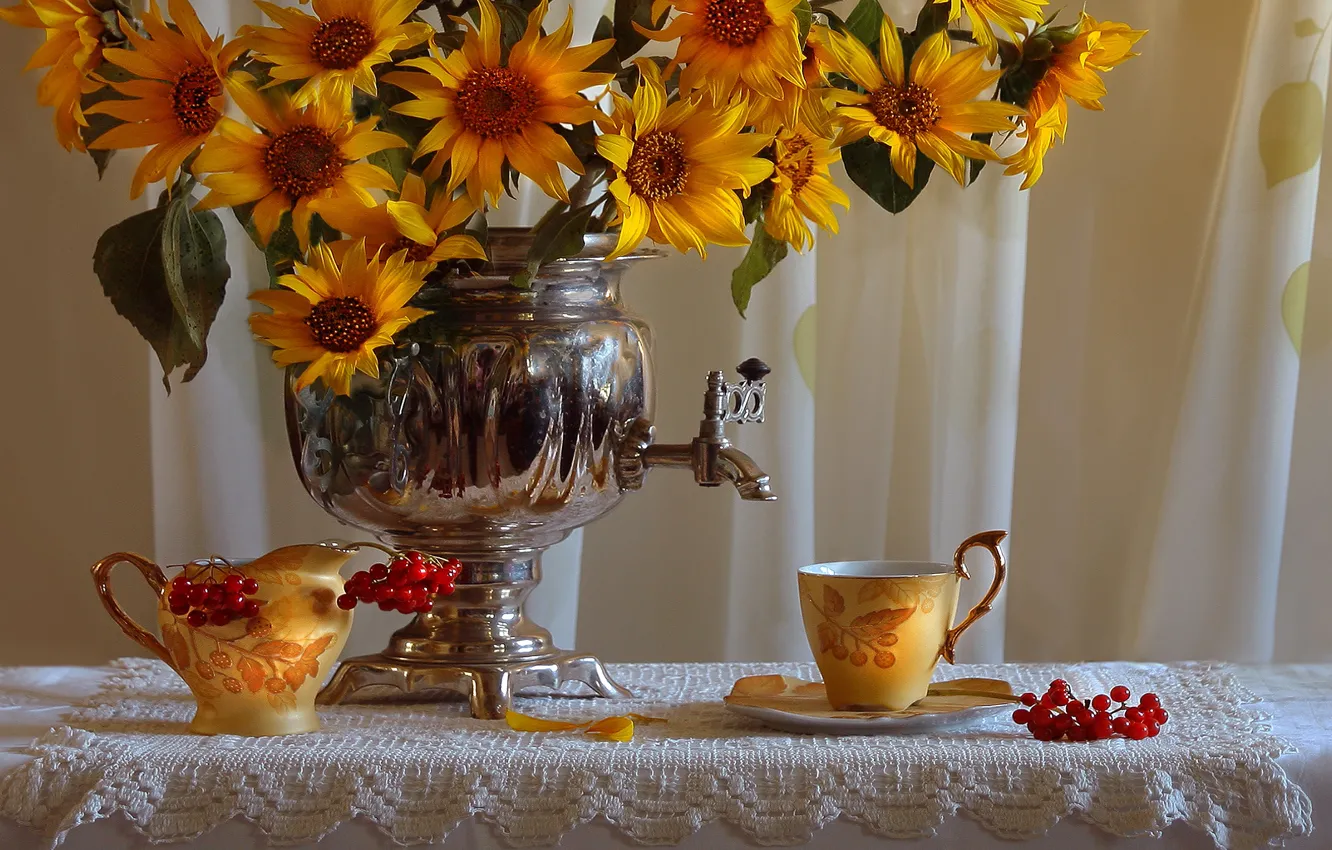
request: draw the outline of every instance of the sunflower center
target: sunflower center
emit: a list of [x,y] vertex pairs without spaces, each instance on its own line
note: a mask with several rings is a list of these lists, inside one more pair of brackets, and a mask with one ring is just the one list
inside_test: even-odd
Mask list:
[[636,194],[653,201],[663,201],[683,191],[689,174],[689,164],[685,154],[685,147],[681,138],[672,131],[658,130],[646,134],[635,141],[633,152],[628,162],[625,177]]
[[314,306],[305,321],[318,345],[333,353],[348,353],[356,350],[374,334],[376,325],[374,312],[355,296],[327,299]]
[[767,10],[764,0],[710,0],[704,11],[704,29],[710,38],[734,48],[746,47],[754,43],[773,22]]
[[403,250],[407,251],[407,260],[411,262],[423,262],[428,260],[434,251],[436,246],[419,243],[407,237],[403,236],[388,245],[387,254],[391,256]]
[[310,55],[318,64],[327,69],[342,70],[354,68],[373,50],[375,43],[374,34],[370,27],[360,20],[348,17],[339,17],[323,22],[315,32],[309,46]]
[[202,66],[191,66],[179,76],[172,90],[172,110],[182,131],[189,136],[203,135],[211,132],[221,117],[221,113],[212,105],[212,100],[222,94],[222,84],[213,68]]
[[788,154],[777,167],[792,183],[791,192],[796,195],[800,193],[814,175],[815,165],[813,153],[810,142],[802,136],[796,135],[787,141]]
[[870,94],[869,108],[881,125],[910,139],[932,126],[939,119],[940,109],[931,90],[910,82],[904,89],[889,84]]
[[325,131],[313,126],[299,126],[280,134],[272,140],[264,154],[263,161],[273,185],[292,199],[307,197],[332,187],[341,175],[346,163],[338,146]]
[[541,101],[539,90],[525,74],[506,67],[482,67],[469,73],[458,90],[455,102],[461,123],[468,129],[484,138],[501,138],[521,132],[530,122]]

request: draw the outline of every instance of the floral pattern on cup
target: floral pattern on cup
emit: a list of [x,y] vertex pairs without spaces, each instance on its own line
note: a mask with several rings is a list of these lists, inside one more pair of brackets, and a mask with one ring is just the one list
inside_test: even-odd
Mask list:
[[880,668],[889,669],[897,662],[892,648],[899,641],[895,630],[918,612],[930,614],[951,575],[914,577],[908,586],[887,577],[862,584],[857,594],[859,603],[866,604],[883,597],[885,607],[861,614],[844,625],[840,619],[847,607],[843,594],[829,584],[822,584],[821,601],[808,599],[822,619],[817,628],[820,654],[830,655],[839,660],[845,660],[854,666],[863,666],[871,661]]

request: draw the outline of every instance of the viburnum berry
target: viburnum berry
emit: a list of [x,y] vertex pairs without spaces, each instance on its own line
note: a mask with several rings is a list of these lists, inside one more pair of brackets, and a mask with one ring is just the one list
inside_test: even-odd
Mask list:
[[258,616],[263,601],[250,598],[260,591],[259,581],[235,570],[228,562],[215,559],[206,563],[188,565],[181,574],[171,580],[166,604],[173,615],[184,618],[190,627],[198,629],[210,624],[220,627],[225,626],[239,618],[252,618]]
[[[1157,695],[1148,693],[1141,697],[1137,706],[1129,706],[1127,702],[1131,695],[1129,689],[1122,685],[1112,688],[1109,694],[1098,694],[1090,699],[1079,699],[1065,680],[1056,679],[1042,696],[1026,692],[1016,700],[1025,707],[1013,711],[1013,722],[1026,726],[1034,738],[1043,741],[1066,740],[1077,742],[1109,739],[1117,735],[1134,740],[1142,740],[1159,735],[1162,726],[1169,718]],[[1111,709],[1113,702],[1119,702],[1118,708]]]
[[359,604],[377,604],[381,610],[405,613],[422,613],[432,609],[436,595],[448,595],[454,592],[456,579],[463,567],[457,559],[443,559],[416,551],[395,555],[386,563],[376,563],[367,570],[359,571],[344,583],[344,592],[337,599],[337,605],[343,610],[352,610]]

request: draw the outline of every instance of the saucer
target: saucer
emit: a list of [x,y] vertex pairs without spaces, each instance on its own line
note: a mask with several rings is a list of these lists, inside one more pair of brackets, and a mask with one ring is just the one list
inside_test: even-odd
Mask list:
[[780,730],[801,734],[845,735],[920,734],[956,729],[981,719],[1006,713],[1018,702],[1009,683],[997,679],[969,678],[931,684],[927,697],[901,711],[836,711],[829,705],[823,684],[780,675],[746,677],[738,680],[724,702],[729,710]]

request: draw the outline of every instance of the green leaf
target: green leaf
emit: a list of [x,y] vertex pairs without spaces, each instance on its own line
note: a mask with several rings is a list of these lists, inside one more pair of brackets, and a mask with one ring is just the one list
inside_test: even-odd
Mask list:
[[303,257],[293,228],[290,214],[285,214],[266,247],[261,241],[252,219],[253,203],[232,208],[233,213],[238,221],[245,229],[254,244],[263,253],[270,280],[270,286],[276,286],[278,278],[291,272],[293,263]]
[[744,317],[748,308],[754,286],[769,275],[778,263],[784,259],[788,252],[788,244],[768,235],[761,215],[754,225],[754,233],[748,250],[742,261],[733,271],[731,285],[733,301],[740,315]]
[[522,8],[511,3],[501,0],[495,4],[499,16],[501,27],[501,43],[503,56],[507,57],[509,49],[520,40],[526,31],[527,23],[527,15]]
[[1310,37],[1322,32],[1322,28],[1312,18],[1305,18],[1298,21],[1294,24],[1294,32],[1297,37]]
[[[969,174],[968,185],[973,184],[986,164],[986,160],[975,159],[971,159],[969,163]],[[971,135],[972,140],[987,145],[991,144],[993,137],[993,133],[979,133]]]
[[868,47],[872,47],[878,42],[884,15],[883,11],[878,0],[860,0],[847,17],[845,23],[847,32]]
[[951,3],[940,3],[935,0],[927,0],[917,17],[916,27],[913,33],[918,43],[923,41],[928,37],[945,29],[948,22]]
[[513,276],[510,282],[521,288],[529,288],[540,268],[546,264],[577,255],[583,250],[585,244],[584,237],[588,230],[591,218],[597,208],[605,202],[603,198],[583,206],[547,216],[542,224],[533,230],[533,244],[529,250],[527,267]]
[[800,4],[796,6],[793,12],[799,23],[799,45],[805,46],[813,21],[813,10],[809,0],[801,0]]
[[927,184],[934,165],[932,160],[918,152],[914,173],[914,188],[902,181],[892,168],[889,148],[869,138],[865,138],[843,148],[843,160],[847,173],[860,189],[884,209],[895,214],[905,210],[915,199]]
[[211,211],[193,212],[190,195],[181,193],[167,206],[161,244],[162,263],[168,296],[193,345],[206,352],[206,338],[216,311],[209,312],[213,292],[223,291],[231,273],[226,257],[226,238],[220,218]]
[[652,0],[615,0],[614,11],[613,33],[616,41],[616,51],[622,62],[627,60],[640,51],[649,39],[638,32],[632,25],[636,22],[647,29],[660,29],[669,14],[669,10],[664,11],[659,21],[653,21],[651,17]]
[[155,351],[163,370],[163,384],[170,391],[169,375],[178,367],[187,366],[183,381],[191,381],[207,359],[206,336],[223,300],[228,269],[218,274],[226,265],[209,264],[210,272],[193,280],[189,299],[203,344],[194,344],[189,330],[176,309],[169,292],[164,265],[163,239],[166,232],[166,219],[172,212],[172,204],[136,215],[108,229],[98,242],[94,256],[94,269],[107,296],[118,313],[126,318]]

